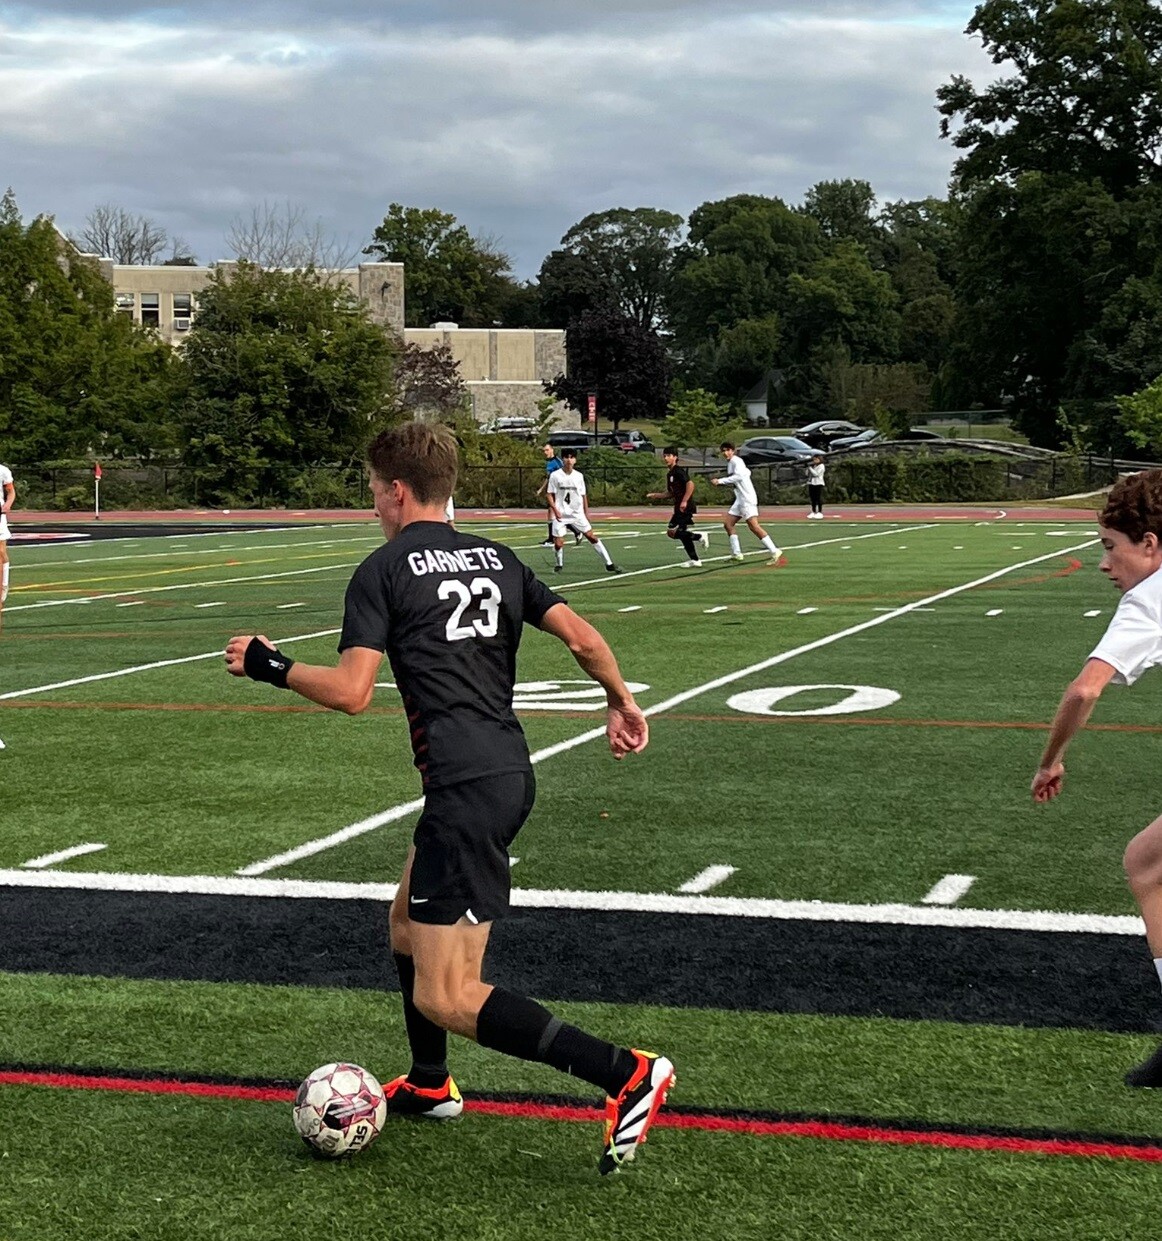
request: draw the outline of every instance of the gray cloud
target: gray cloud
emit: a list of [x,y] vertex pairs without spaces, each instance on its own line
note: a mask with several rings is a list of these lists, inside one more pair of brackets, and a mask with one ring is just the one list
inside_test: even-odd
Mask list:
[[340,236],[364,243],[392,201],[451,210],[474,232],[496,236],[522,275],[531,275],[565,230],[589,211],[617,205],[665,207],[686,214],[701,201],[747,190],[798,201],[817,180],[862,176],[884,200],[943,193],[955,152],[938,138],[933,91],[957,71],[985,80],[996,72],[978,46],[960,33],[972,11],[969,4],[908,3],[718,4],[711,14],[676,0],[586,3],[587,28],[548,25],[567,6],[514,0],[489,6],[496,29],[433,29],[450,5],[424,5],[425,22],[407,21],[420,6],[394,5],[390,25],[349,0],[298,22],[294,5],[279,5],[280,23],[247,8],[245,27],[174,12],[97,17],[97,5],[52,5],[53,14],[0,25],[0,144],[6,152],[2,177],[13,184],[24,213],[51,211],[65,227],[78,227],[95,204],[107,201],[146,214],[192,243],[203,262],[222,256],[229,221],[258,202],[291,200]]

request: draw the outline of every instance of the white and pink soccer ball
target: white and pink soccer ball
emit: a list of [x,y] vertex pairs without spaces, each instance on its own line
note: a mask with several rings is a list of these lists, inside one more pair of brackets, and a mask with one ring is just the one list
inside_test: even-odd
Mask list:
[[304,1079],[297,1092],[293,1109],[293,1120],[297,1132],[314,1151],[326,1157],[335,1158],[354,1154],[370,1145],[379,1136],[388,1114],[384,1092],[377,1079],[363,1067],[347,1063],[331,1063],[316,1069]]

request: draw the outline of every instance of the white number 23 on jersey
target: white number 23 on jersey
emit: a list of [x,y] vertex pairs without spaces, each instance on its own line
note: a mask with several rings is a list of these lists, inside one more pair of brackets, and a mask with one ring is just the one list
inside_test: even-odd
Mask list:
[[[440,600],[456,600],[456,606],[446,624],[445,632],[447,640],[451,642],[467,639],[477,636],[492,637],[497,634],[501,593],[499,586],[490,579],[477,576],[466,587],[462,582],[452,579],[446,579],[440,583],[437,593]],[[481,615],[471,618],[469,623],[462,623],[467,610],[473,607],[479,609]]]

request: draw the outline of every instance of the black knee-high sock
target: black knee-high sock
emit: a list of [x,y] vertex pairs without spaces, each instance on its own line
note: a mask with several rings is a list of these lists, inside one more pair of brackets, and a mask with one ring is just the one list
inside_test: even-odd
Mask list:
[[576,1027],[563,1023],[535,1001],[498,987],[493,990],[477,1015],[477,1041],[481,1045],[521,1059],[543,1063],[589,1082],[613,1097],[619,1093],[635,1070],[636,1062],[630,1051],[590,1035]]
[[399,978],[403,1002],[406,1030],[413,1061],[408,1080],[414,1085],[426,1088],[434,1088],[442,1085],[448,1074],[446,1062],[447,1048],[447,1032],[424,1016],[416,1007],[414,1001],[415,966],[412,956],[392,953]]
[[678,537],[689,559],[700,559],[697,549],[697,544],[693,535],[688,530],[683,530],[678,532]]

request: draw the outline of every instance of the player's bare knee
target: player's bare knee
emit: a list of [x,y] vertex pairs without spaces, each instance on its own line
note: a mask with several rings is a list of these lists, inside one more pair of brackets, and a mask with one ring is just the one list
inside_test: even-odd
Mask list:
[[1162,840],[1155,826],[1151,825],[1132,839],[1126,847],[1123,858],[1123,865],[1126,877],[1132,889],[1136,891],[1146,891],[1162,884]]

